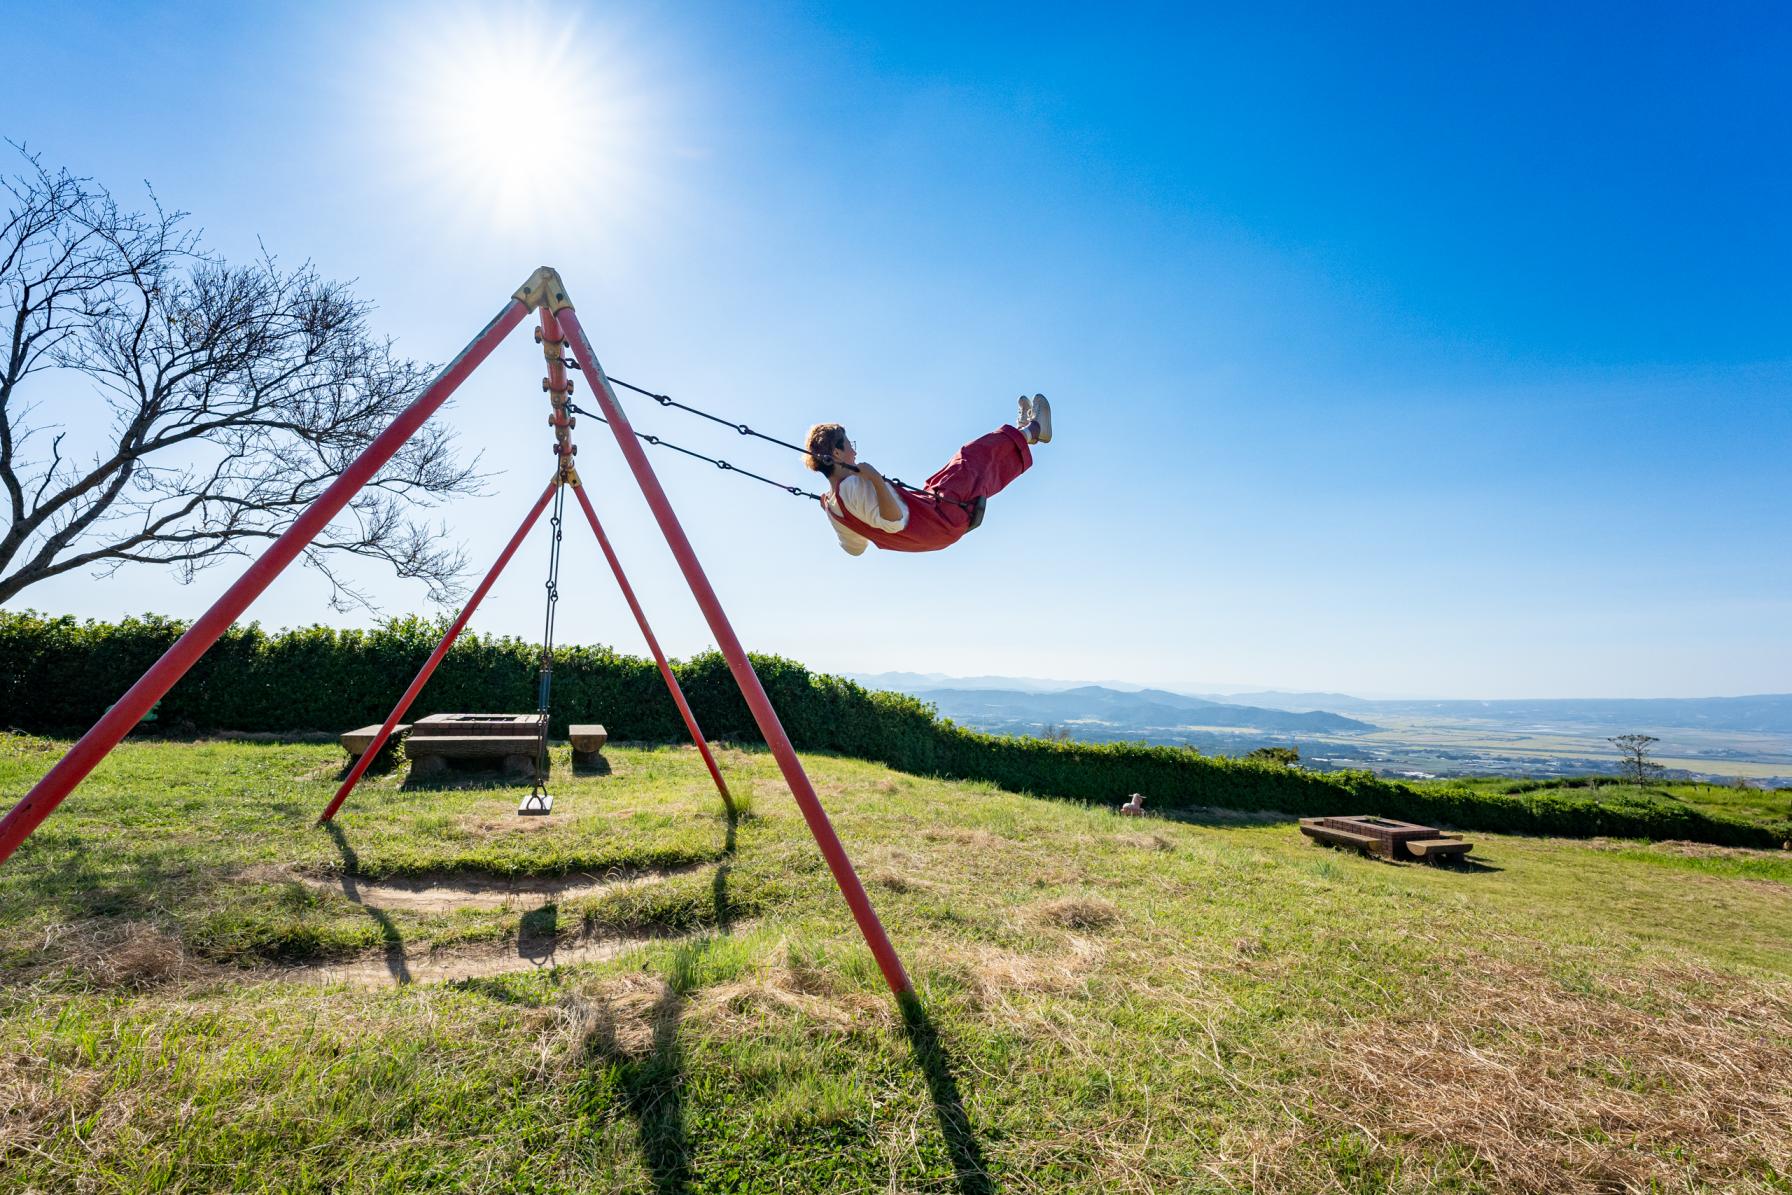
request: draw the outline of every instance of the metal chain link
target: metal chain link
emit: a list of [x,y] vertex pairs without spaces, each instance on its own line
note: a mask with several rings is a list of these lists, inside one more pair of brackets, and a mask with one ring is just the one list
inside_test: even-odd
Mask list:
[[[696,451],[673,443],[655,435],[637,431],[636,436],[650,445],[666,447],[683,454],[712,464],[722,471],[733,472],[775,487],[792,495],[818,501],[822,498],[821,494],[807,491],[798,486],[785,484],[741,468],[725,460],[708,456]],[[567,408],[577,415],[594,419],[604,424],[609,422],[604,416],[570,404]]]
[[[608,382],[649,398],[665,407],[675,407],[736,431],[739,435],[754,437],[808,456],[806,448],[757,431],[745,423],[737,423],[606,374]],[[638,436],[651,444],[668,447],[680,452],[714,464],[725,471],[733,471],[785,490],[797,496],[820,499],[819,495],[757,475],[720,460],[637,431]],[[938,503],[952,503],[968,511],[974,507],[973,503],[948,498],[905,482],[895,477],[886,476],[885,480],[897,488]],[[607,423],[602,416],[573,407],[574,411]],[[580,368],[572,358],[564,358],[564,364],[569,368]]]
[[538,698],[537,711],[541,720],[539,741],[533,758],[534,774],[531,799],[539,798],[545,791],[547,776],[546,756],[553,666],[553,652],[556,611],[559,598],[558,581],[563,533],[563,517],[566,485],[557,486],[550,523],[551,528],[550,555],[546,584],[546,604],[542,647],[538,678]]

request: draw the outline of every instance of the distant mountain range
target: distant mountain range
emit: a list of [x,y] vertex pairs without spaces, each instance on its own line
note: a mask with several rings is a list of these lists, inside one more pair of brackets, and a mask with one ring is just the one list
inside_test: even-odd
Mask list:
[[1092,722],[1133,727],[1193,725],[1307,733],[1374,729],[1370,721],[1439,720],[1533,733],[1555,731],[1596,736],[1677,729],[1792,736],[1792,694],[1698,698],[1449,700],[1372,699],[1334,692],[1289,692],[1272,690],[1188,693],[1146,688],[1112,680],[1096,685],[1043,679],[990,676],[957,678],[936,674],[889,672],[851,676],[862,685],[910,693],[937,704],[942,714],[970,724],[987,726],[992,721],[1044,723]]
[[1792,694],[1699,698],[1450,700],[1407,700],[1363,699],[1341,694],[1256,692],[1233,694],[1216,699],[1286,709],[1330,708],[1370,717],[1444,719],[1533,732],[1560,731],[1611,733],[1672,729],[1775,734],[1792,734]]
[[1065,726],[1081,737],[1092,728],[1136,734],[1201,727],[1237,728],[1277,733],[1345,733],[1376,729],[1369,723],[1325,711],[1290,711],[1225,703],[1161,690],[1145,689],[1127,692],[1091,685],[1053,692],[955,688],[916,688],[913,695],[936,706],[942,715],[969,725],[996,730],[1036,730],[1049,725]]

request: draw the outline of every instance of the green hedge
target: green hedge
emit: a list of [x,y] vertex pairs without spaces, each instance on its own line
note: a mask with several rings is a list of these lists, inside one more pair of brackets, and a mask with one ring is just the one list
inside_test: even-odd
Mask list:
[[[1792,836],[1792,825],[1777,828],[1718,818],[1669,801],[1594,802],[1558,789],[1496,795],[1465,786],[1418,790],[1362,772],[1318,772],[1134,743],[1082,744],[983,734],[957,726],[912,697],[866,689],[779,657],[754,656],[755,667],[796,746],[875,760],[906,772],[987,781],[1010,790],[1107,804],[1143,792],[1151,809],[1227,808],[1307,815],[1366,813],[1460,828],[1544,835],[1685,839],[1727,845],[1773,848]],[[174,734],[222,731],[333,732],[380,721],[442,634],[442,624],[412,616],[366,631],[312,627],[269,634],[255,624],[233,627],[166,696],[156,711],[158,729]],[[53,735],[84,731],[179,635],[185,624],[154,616],[108,624],[0,611],[0,726]],[[618,741],[676,741],[685,738],[681,721],[651,662],[602,647],[567,646],[556,649],[553,733],[563,737],[568,720],[601,720]],[[458,641],[416,702],[415,711],[533,709],[538,648],[519,639],[468,634]],[[752,742],[760,736],[721,656],[713,651],[676,665],[679,680],[705,732],[713,738]]]

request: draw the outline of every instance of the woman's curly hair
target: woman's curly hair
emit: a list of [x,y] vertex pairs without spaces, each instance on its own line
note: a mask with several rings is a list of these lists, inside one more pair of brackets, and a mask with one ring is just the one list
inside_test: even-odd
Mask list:
[[833,454],[844,446],[847,441],[844,427],[836,423],[823,423],[811,426],[806,439],[806,451],[804,462],[809,469],[825,475],[831,472],[834,464]]

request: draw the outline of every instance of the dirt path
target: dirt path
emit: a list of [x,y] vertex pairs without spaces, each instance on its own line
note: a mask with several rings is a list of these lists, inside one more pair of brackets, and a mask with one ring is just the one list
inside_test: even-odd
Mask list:
[[461,909],[501,909],[513,905],[555,902],[652,883],[714,865],[700,863],[678,867],[626,872],[613,872],[598,876],[588,874],[559,877],[496,878],[458,873],[383,881],[364,880],[352,875],[300,876],[301,881],[319,890],[339,893],[352,902],[366,907],[422,912],[449,912]]
[[255,974],[287,982],[325,985],[342,984],[359,987],[388,987],[416,983],[438,983],[613,959],[636,947],[693,935],[596,936],[572,942],[525,938],[507,943],[431,951],[426,944],[411,949],[395,944],[384,953],[329,963],[286,966]]
[[[521,936],[509,942],[434,949],[425,941],[413,945],[394,940],[383,952],[333,962],[279,967],[272,974],[282,981],[372,987],[451,981],[612,959],[638,946],[673,938],[669,934],[594,935],[566,941],[550,934],[530,934],[526,917]],[[348,875],[298,877],[311,887],[336,893],[372,911],[395,910],[418,913],[532,908],[600,893],[653,884],[713,865],[698,863],[675,867],[553,877],[498,878],[465,872],[375,882]]]

